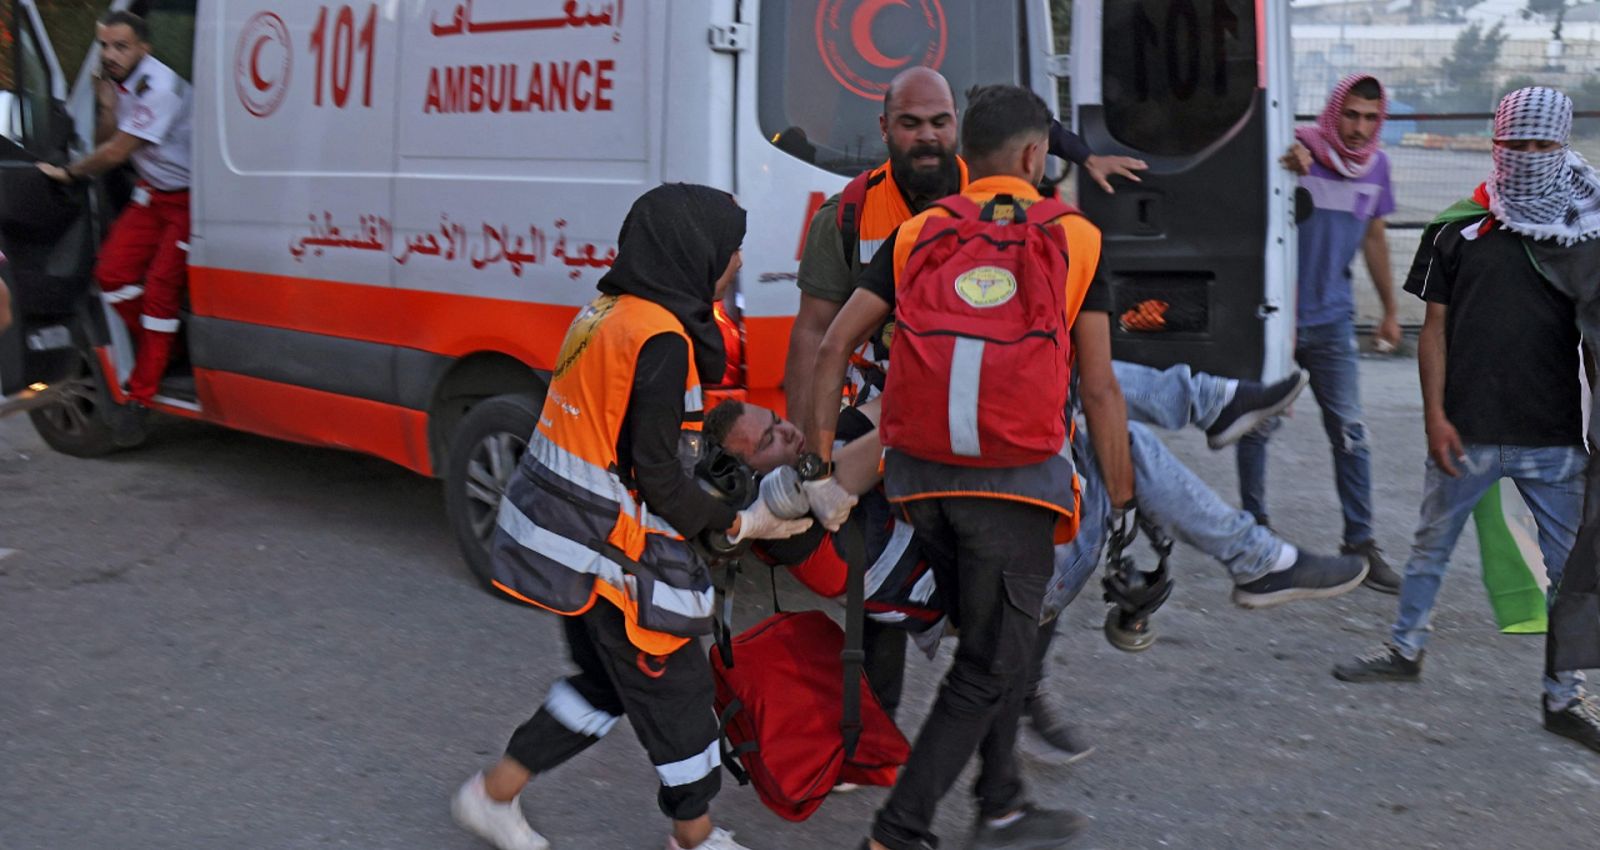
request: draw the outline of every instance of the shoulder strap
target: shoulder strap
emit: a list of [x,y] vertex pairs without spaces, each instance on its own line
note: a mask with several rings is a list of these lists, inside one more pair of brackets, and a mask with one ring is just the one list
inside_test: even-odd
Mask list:
[[1027,211],[1028,220],[1033,223],[1040,224],[1045,224],[1068,215],[1081,215],[1080,211],[1073,206],[1054,198],[1047,198],[1031,204]]
[[982,210],[976,202],[962,194],[955,194],[937,201],[932,205],[944,209],[953,217],[957,219],[979,219],[982,214]]
[[881,169],[873,169],[858,175],[849,182],[841,192],[836,212],[836,222],[842,238],[846,258],[853,256],[858,243],[861,218],[867,196],[871,188],[882,182],[884,175]]
[[835,539],[847,565],[846,621],[844,650],[841,654],[843,673],[843,711],[840,725],[846,758],[853,756],[862,733],[860,688],[865,657],[863,646],[866,559],[864,532],[860,521],[852,517],[840,530]]

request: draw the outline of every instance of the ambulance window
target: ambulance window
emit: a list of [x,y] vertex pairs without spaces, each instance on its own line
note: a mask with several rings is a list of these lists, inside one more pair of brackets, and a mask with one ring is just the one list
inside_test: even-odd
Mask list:
[[31,150],[43,125],[49,121],[52,100],[50,75],[41,47],[31,26],[25,25],[16,28],[16,79],[17,112],[7,118],[8,136]]
[[1105,3],[1102,32],[1104,104],[1108,129],[1118,140],[1139,151],[1160,155],[1185,155],[1198,152],[1225,136],[1248,112],[1258,82],[1256,8],[1255,0],[1121,0]]
[[948,78],[961,106],[963,91],[977,83],[1020,82],[1023,39],[1022,3],[982,0],[762,0],[760,16],[758,88],[760,125],[768,140],[786,153],[842,175],[853,175],[880,163],[888,156],[879,129],[883,94],[893,76],[914,65],[933,66]]

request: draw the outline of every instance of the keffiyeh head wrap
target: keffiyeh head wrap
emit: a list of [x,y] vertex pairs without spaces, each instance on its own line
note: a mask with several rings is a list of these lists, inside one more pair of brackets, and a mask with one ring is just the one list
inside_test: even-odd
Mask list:
[[[1296,139],[1308,148],[1317,162],[1347,178],[1358,178],[1367,174],[1375,164],[1381,129],[1387,113],[1387,94],[1378,80],[1370,75],[1357,73],[1348,75],[1341,79],[1331,92],[1316,125],[1296,128]],[[1370,138],[1357,149],[1347,147],[1339,131],[1345,103],[1353,88],[1364,80],[1372,80],[1383,93],[1378,121]]]
[[1490,211],[1507,229],[1537,240],[1552,239],[1565,246],[1600,235],[1600,180],[1591,166],[1567,145],[1572,125],[1572,101],[1562,92],[1546,87],[1528,87],[1510,93],[1501,100],[1495,115],[1494,140],[1533,140],[1561,142],[1562,148],[1546,152],[1518,151],[1497,144],[1493,150],[1493,175],[1486,185]]

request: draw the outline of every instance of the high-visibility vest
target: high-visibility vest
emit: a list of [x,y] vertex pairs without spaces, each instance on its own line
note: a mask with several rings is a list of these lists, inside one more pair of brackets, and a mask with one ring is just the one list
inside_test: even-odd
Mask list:
[[[664,332],[678,335],[694,350],[680,322],[663,307],[635,296],[599,297],[576,316],[563,343],[539,422],[502,502],[491,550],[494,586],[511,597],[568,616],[582,614],[601,597],[624,611],[629,639],[647,654],[668,655],[692,638],[711,633],[713,601],[710,570],[690,542],[650,510],[619,476],[618,442],[632,390],[639,353],[649,339]],[[690,356],[680,445],[688,456],[698,456],[703,415],[701,382]]]

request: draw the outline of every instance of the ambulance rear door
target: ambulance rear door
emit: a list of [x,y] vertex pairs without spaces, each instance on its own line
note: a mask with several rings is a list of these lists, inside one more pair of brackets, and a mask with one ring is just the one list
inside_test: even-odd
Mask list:
[[66,165],[78,136],[64,107],[66,82],[33,0],[9,0],[4,11],[11,38],[4,90],[0,90],[0,258],[0,277],[12,295],[13,326],[0,335],[0,395],[15,395],[33,385],[49,385],[68,378],[89,376],[91,367],[81,354],[91,344],[87,336],[103,334],[104,325],[88,298],[95,245],[88,192],[84,186],[64,186],[47,179],[36,167],[37,161]]
[[1202,370],[1243,378],[1276,379],[1288,371],[1292,347],[1294,257],[1293,178],[1275,162],[1290,140],[1292,112],[1287,4],[1258,0],[1077,0],[1074,6],[1071,84],[1078,130],[1097,153],[1137,156],[1151,164],[1140,185],[1119,184],[1115,195],[1106,195],[1080,174],[1077,195],[1084,211],[1105,233],[1102,277],[1112,289],[1115,356],[1156,366],[1185,363]]

